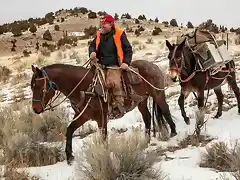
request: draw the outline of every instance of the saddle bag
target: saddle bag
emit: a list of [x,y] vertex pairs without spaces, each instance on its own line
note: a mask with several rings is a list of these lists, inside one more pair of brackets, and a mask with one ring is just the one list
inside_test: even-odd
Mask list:
[[[142,81],[141,77],[140,77],[136,74],[130,70],[127,71],[127,76],[130,84],[135,85],[136,84],[140,84]],[[131,69],[137,73],[139,73],[139,72],[138,68],[135,68],[131,67]]]

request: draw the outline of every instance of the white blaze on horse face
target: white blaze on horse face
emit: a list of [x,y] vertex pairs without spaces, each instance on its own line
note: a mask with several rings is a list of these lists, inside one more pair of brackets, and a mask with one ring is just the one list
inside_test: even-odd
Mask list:
[[178,72],[174,70],[169,70],[169,74],[168,75],[172,78],[176,78],[178,76]]

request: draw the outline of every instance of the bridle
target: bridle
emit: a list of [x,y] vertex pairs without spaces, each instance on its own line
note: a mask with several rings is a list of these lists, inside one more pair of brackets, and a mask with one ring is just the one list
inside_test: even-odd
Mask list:
[[[177,58],[174,56],[176,56],[176,52],[178,47],[177,44],[174,48],[170,61],[170,62],[174,61],[174,65],[176,65],[174,67],[170,67],[170,70],[176,71],[178,74],[178,76],[181,72],[183,65],[183,60],[184,56],[183,58],[183,53],[181,53],[181,56]],[[181,65],[179,68],[178,63],[181,59]]]
[[[186,69],[184,60],[184,56],[183,52],[181,52],[181,56],[177,58],[174,56],[176,56],[176,52],[178,47],[177,44],[174,48],[171,59],[170,60],[171,62],[174,61],[175,67],[170,67],[170,70],[176,71],[178,73],[178,77],[180,81],[184,83],[187,82],[192,79],[195,75],[197,71],[196,68],[197,68],[195,64],[195,66],[194,70],[189,76],[187,72],[181,70],[184,68]],[[182,73],[187,77],[186,79],[182,79],[180,74]],[[180,68],[178,64],[178,63],[181,59],[181,63]]]
[[[56,101],[56,100],[59,96],[61,93],[57,84],[50,80],[45,70],[44,69],[40,69],[43,75],[43,77],[41,78],[35,78],[35,80],[39,81],[44,80],[43,97],[41,99],[37,99],[33,98],[32,101],[40,103],[43,110],[43,112],[48,110],[52,110],[53,111],[55,107],[59,106],[61,104],[73,93],[86,77],[90,71],[91,69],[90,67],[88,70],[82,78],[78,83],[64,99],[60,102],[53,106],[52,103]],[[54,99],[51,98],[49,101],[49,102],[44,108],[44,102],[46,95],[51,89],[55,92],[57,91],[58,93]],[[90,58],[83,66],[87,65],[87,68],[90,63]],[[47,88],[47,83],[49,86],[48,90]],[[48,106],[49,106],[49,108],[45,108]],[[55,88],[56,86],[56,90]]]
[[[42,81],[43,79],[44,83],[43,90],[42,89],[43,94],[42,98],[38,99],[34,98],[31,100],[34,102],[36,102],[40,103],[43,110],[44,111],[49,110],[49,109],[53,110],[53,108],[51,104],[57,99],[60,94],[60,91],[57,90],[59,90],[58,86],[54,82],[50,80],[45,70],[41,69],[43,76],[42,78],[35,78],[36,81]],[[45,107],[44,105],[44,101],[47,94],[48,93],[51,91],[49,90],[53,90],[55,94],[55,91],[59,91],[58,92],[57,96],[53,99],[51,98],[49,102]],[[47,83],[49,87],[47,90]],[[45,108],[48,106],[49,106],[49,108]],[[54,88],[56,87],[57,89]]]

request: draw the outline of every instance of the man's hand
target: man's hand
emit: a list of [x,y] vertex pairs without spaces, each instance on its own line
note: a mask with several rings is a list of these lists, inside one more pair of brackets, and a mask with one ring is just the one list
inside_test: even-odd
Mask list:
[[90,55],[90,59],[95,59],[96,57],[96,52],[92,52]]
[[120,67],[120,68],[125,70],[128,69],[128,64],[124,63],[122,63]]

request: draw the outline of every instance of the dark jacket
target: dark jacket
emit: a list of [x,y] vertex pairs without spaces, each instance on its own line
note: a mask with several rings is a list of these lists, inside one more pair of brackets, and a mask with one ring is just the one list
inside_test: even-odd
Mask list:
[[[116,65],[120,66],[119,65],[118,63],[117,52],[117,48],[115,44],[113,36],[115,32],[115,31],[114,27],[110,32],[105,34],[101,34],[100,43],[98,47],[98,52],[96,52],[96,42],[96,37],[94,38],[89,47],[89,57],[92,52],[95,52],[97,53],[97,58],[99,59],[99,63],[107,66]],[[133,50],[132,52],[132,47],[129,42],[125,33],[124,31],[121,37],[122,47],[124,54],[123,63],[130,65],[130,64],[132,60]]]

